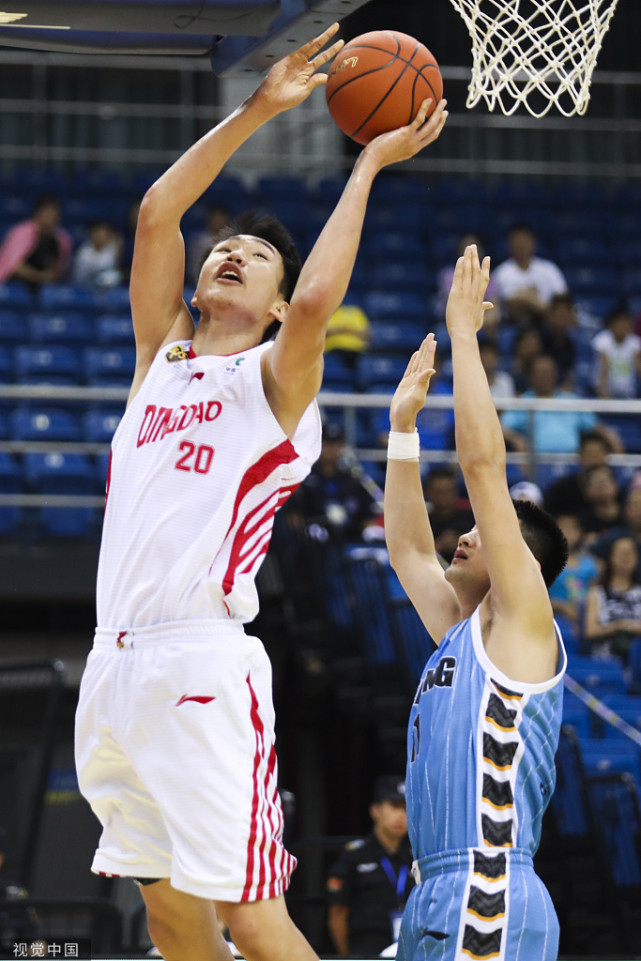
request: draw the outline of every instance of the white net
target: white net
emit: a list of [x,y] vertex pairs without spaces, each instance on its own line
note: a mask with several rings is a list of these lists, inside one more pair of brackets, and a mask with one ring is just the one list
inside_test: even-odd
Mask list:
[[473,67],[466,106],[473,107],[483,98],[491,111],[497,107],[508,117],[523,105],[533,116],[542,117],[555,105],[564,116],[585,113],[589,101],[591,80],[603,39],[619,0],[449,0],[462,17],[472,38]]

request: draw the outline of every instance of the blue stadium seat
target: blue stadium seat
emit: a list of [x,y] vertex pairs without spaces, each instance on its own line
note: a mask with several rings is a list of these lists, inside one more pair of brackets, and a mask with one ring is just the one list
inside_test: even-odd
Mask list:
[[564,725],[568,724],[572,726],[580,737],[587,738],[592,734],[590,719],[591,713],[585,704],[575,695],[568,691],[564,691],[563,716],[562,720]]
[[10,282],[0,283],[0,309],[10,309],[32,310],[34,305],[34,300],[26,287],[20,283],[8,281]]
[[396,664],[397,660],[393,637],[393,630],[389,615],[385,577],[382,566],[376,557],[361,554],[356,556],[349,556],[347,560],[348,582],[351,592],[353,619],[361,634],[363,654],[369,666],[375,668],[388,668]]
[[633,453],[641,452],[641,423],[637,414],[604,414],[601,419],[604,423],[615,430],[620,436],[626,452]]
[[400,322],[414,321],[420,323],[424,323],[426,316],[426,307],[425,298],[418,294],[414,293],[374,291],[367,296],[365,302],[366,313],[371,321]]
[[48,407],[32,408],[24,408],[20,407],[9,415],[11,440],[32,441],[77,441],[81,440],[80,426],[77,417],[68,411],[61,409]]
[[32,215],[33,209],[32,205],[28,199],[12,193],[8,193],[0,196],[0,220],[5,220],[12,224],[22,220],[27,219]]
[[276,199],[294,202],[300,200],[306,203],[309,196],[305,182],[298,177],[288,176],[265,175],[259,178],[256,186],[266,203]]
[[371,324],[371,332],[370,349],[374,352],[385,352],[402,355],[408,361],[414,351],[418,349],[425,335],[425,330],[422,325],[402,320],[397,323],[389,323],[379,322]]
[[606,694],[620,694],[625,693],[626,688],[623,669],[620,663],[615,661],[603,661],[594,659],[588,656],[571,655],[568,662],[568,674],[591,693],[601,697]]
[[560,838],[565,850],[573,851],[591,849],[593,842],[593,820],[585,788],[585,771],[577,733],[573,726],[563,724],[556,756],[557,785],[551,799],[551,808],[554,813]]
[[96,309],[97,302],[94,293],[82,287],[71,284],[46,284],[41,287],[39,298],[39,305],[42,309],[58,313],[65,311],[82,311],[87,314]]
[[[13,383],[15,376],[14,348],[10,347],[0,346],[0,383],[7,384]],[[0,404],[6,404],[3,399]]]
[[528,206],[542,206],[549,205],[551,201],[550,195],[546,191],[541,182],[537,180],[521,180],[509,178],[502,178],[495,186],[491,192],[490,199],[494,205],[508,207],[513,211],[513,217],[518,218],[520,208]]
[[26,378],[46,379],[50,383],[54,382],[51,378],[63,377],[78,384],[83,378],[82,355],[72,347],[54,345],[43,347],[31,345],[23,345],[15,348],[14,357],[16,376],[18,383],[24,383]]
[[93,385],[116,385],[129,386],[133,376],[135,365],[135,347],[112,347],[103,349],[97,348],[88,348],[85,352],[85,368],[88,382]]
[[390,612],[394,626],[393,636],[399,661],[403,667],[410,690],[414,689],[418,682],[427,661],[436,648],[433,640],[426,629],[414,607],[406,596],[393,597],[390,603]]
[[[0,494],[11,495],[21,493],[21,476],[19,468],[11,454],[0,452]],[[21,515],[19,507],[0,505],[0,535],[9,536],[15,533],[18,529]]]
[[607,866],[607,882],[612,889],[612,896],[618,899],[631,897],[638,919],[638,905],[641,894],[641,851],[638,844],[641,833],[641,806],[639,800],[638,786],[625,773],[608,776],[590,778],[587,785],[589,799],[597,831],[602,863]]
[[9,345],[16,345],[25,342],[27,333],[24,316],[16,311],[0,309],[0,344],[3,348]]
[[94,470],[88,457],[83,454],[56,452],[43,453],[26,453],[23,457],[23,476],[29,486],[34,492],[41,493],[79,495],[89,495],[94,493]]
[[97,305],[101,313],[119,313],[130,312],[130,300],[128,287],[123,285],[107,289],[96,295]]
[[110,443],[124,413],[123,409],[113,410],[101,408],[96,410],[89,411],[83,416],[84,438],[86,442],[93,443]]
[[595,210],[593,209],[609,210],[611,203],[611,199],[601,184],[593,180],[580,180],[568,179],[558,183],[552,190],[552,198],[558,209]]
[[95,339],[92,318],[84,315],[69,312],[64,314],[34,313],[28,316],[28,328],[32,344],[89,346]]
[[254,196],[241,179],[230,175],[220,175],[207,190],[201,199],[207,207],[217,205],[227,208],[230,212],[234,216],[256,205],[256,200]]
[[629,773],[638,787],[641,791],[641,748],[628,738],[617,739],[603,738],[580,738],[581,751],[587,776],[614,773]]
[[599,295],[603,296],[616,295],[619,283],[618,273],[613,268],[606,266],[602,267],[596,266],[582,266],[564,270],[568,286],[577,299],[587,296]]
[[322,385],[322,389],[327,391],[348,392],[353,392],[355,389],[355,373],[353,369],[349,367],[343,358],[332,351],[324,356],[324,368]]
[[403,375],[407,365],[407,359],[392,357],[386,354],[365,354],[359,357],[357,368],[357,382],[360,389],[367,390],[377,386],[386,386],[390,389],[395,389]]
[[641,273],[638,266],[625,270],[622,276],[622,282],[623,292],[626,298],[635,297],[641,295]]
[[106,453],[98,454],[95,458],[94,477],[97,489],[101,494],[105,491],[109,470],[109,464],[111,455],[109,451]]
[[119,197],[127,199],[133,190],[130,179],[123,171],[104,167],[90,167],[88,168],[74,170],[74,188],[76,192],[86,194],[90,196],[99,196],[103,197],[110,196]]
[[[603,698],[608,707],[617,714],[632,727],[637,729],[641,734],[641,696],[634,696],[627,694],[622,695],[609,695]],[[601,733],[606,737],[614,737],[618,739],[626,736],[614,726],[602,720],[601,725]]]
[[629,672],[628,691],[629,694],[641,694],[641,639],[635,639],[631,644],[628,657],[628,666]]
[[614,261],[611,245],[607,244],[601,237],[589,236],[574,236],[561,239],[556,250],[556,258],[561,267],[565,270],[577,266],[589,267],[609,264],[612,265]]
[[96,320],[96,339],[100,344],[108,346],[134,346],[134,335],[132,319],[130,312],[120,314],[107,314],[98,316]]
[[376,283],[379,289],[393,291],[398,290],[407,295],[419,296],[423,301],[423,317],[430,318],[433,308],[431,295],[435,292],[436,278],[434,272],[423,269],[417,270],[413,255],[407,262],[395,257],[391,259],[378,261],[375,268]]
[[424,181],[407,175],[389,172],[385,172],[376,178],[372,190],[372,198],[375,203],[382,201],[392,205],[402,201],[414,203],[419,205],[425,202],[429,203],[433,194]]
[[68,539],[85,539],[98,533],[97,524],[97,510],[89,507],[45,507],[40,509],[38,517],[40,534],[46,537]]

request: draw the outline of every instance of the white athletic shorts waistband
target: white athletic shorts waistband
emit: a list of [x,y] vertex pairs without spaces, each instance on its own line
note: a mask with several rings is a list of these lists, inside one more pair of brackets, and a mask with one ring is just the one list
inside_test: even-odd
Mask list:
[[102,650],[129,647],[155,646],[176,642],[187,642],[192,643],[201,641],[210,644],[218,639],[241,636],[246,637],[243,622],[220,618],[222,619],[178,621],[126,629],[95,628],[93,648]]

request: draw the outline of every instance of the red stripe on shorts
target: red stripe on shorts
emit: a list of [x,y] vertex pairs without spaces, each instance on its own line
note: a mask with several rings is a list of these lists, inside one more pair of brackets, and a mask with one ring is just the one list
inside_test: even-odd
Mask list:
[[[246,679],[249,688],[251,699],[251,718],[256,736],[256,749],[253,768],[253,794],[250,829],[247,852],[247,858],[246,881],[240,901],[248,901],[253,884],[255,856],[255,851],[258,835],[258,811],[260,800],[259,771],[264,749],[263,742],[264,726],[258,711],[258,700],[251,684],[249,673]],[[264,873],[264,863],[261,869]]]

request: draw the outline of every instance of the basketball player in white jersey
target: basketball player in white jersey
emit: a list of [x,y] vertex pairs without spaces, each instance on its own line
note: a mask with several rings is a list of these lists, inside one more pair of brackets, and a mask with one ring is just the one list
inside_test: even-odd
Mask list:
[[547,590],[567,562],[567,543],[553,519],[529,502],[512,503],[506,480],[505,443],[479,352],[477,337],[488,304],[483,300],[489,279],[489,257],[480,265],[476,246],[469,246],[457,263],[445,317],[452,344],[456,449],[477,525],[460,539],[450,567],[445,572],[438,559],[421,488],[415,418],[425,402],[436,345],[431,333],[414,355],[392,401],[385,497],[385,529],[392,565],[438,648],[427,662],[409,715],[406,787],[408,822],[417,884],[404,911],[398,954],[399,961],[534,961],[557,961],[559,926],[549,894],[534,871],[532,859],[540,839],[542,818],[555,784],[554,755],[559,737],[566,656]]
[[[320,421],[315,398],[322,380],[325,330],[349,285],[372,181],[384,166],[410,158],[439,136],[447,115],[443,101],[426,121],[427,100],[413,123],[375,139],[363,150],[342,196],[297,279],[296,253],[282,227],[268,219],[222,236],[204,263],[194,298],[201,315],[196,332],[183,298],[184,246],[179,223],[240,145],[267,120],[299,103],[327,79],[316,71],[341,48],[341,41],[320,52],[338,28],[337,24],[275,65],[257,90],[230,116],[188,150],[147,192],[140,209],[130,289],[137,353],[136,369],[127,410],[113,440],[98,578],[98,628],[82,683],[77,717],[76,756],[80,787],[104,827],[92,869],[104,875],[133,877],[142,885],[151,937],[167,961],[222,961],[231,957],[219,931],[218,918],[227,923],[234,941],[249,961],[312,961],[316,955],[289,918],[283,897],[296,861],[282,846],[282,811],[278,797],[270,666],[261,643],[243,632],[258,611],[254,577],[268,546],[274,514],[309,471],[320,450]],[[282,326],[274,342],[264,339],[274,322]]]

